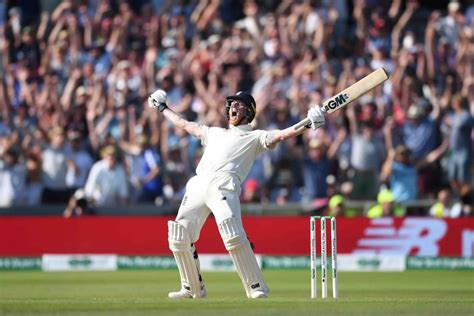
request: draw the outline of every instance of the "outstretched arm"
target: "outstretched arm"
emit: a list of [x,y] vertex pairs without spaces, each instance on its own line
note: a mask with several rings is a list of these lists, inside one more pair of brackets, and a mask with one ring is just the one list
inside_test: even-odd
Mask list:
[[295,129],[296,125],[295,123],[295,125],[282,130],[273,130],[268,132],[265,142],[267,147],[271,148],[281,141],[297,136],[303,133],[307,128],[308,127],[303,126],[297,129]]
[[281,141],[297,136],[303,133],[307,128],[312,127],[313,129],[317,129],[325,124],[325,118],[324,113],[319,106],[314,106],[309,109],[307,118],[312,122],[306,126],[300,126],[300,122],[290,127],[280,130],[273,130],[268,133],[265,141],[267,146],[271,148]]
[[156,90],[148,99],[148,103],[150,107],[156,108],[172,123],[179,128],[184,130],[197,138],[202,140],[204,136],[203,125],[194,122],[190,122],[168,107],[166,103],[167,95],[165,91],[161,90]]
[[204,135],[202,129],[203,125],[198,123],[189,121],[185,119],[181,116],[169,108],[165,108],[162,112],[164,116],[176,126],[181,129],[183,129],[189,133],[189,134],[194,136],[198,138],[198,139],[202,139]]

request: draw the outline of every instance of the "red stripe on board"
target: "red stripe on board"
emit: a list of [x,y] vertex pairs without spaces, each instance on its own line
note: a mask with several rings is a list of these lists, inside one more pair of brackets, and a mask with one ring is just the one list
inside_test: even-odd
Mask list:
[[[68,219],[60,217],[0,217],[0,256],[37,256],[47,253],[77,254],[82,253],[97,254],[108,253],[126,255],[170,255],[167,239],[167,222],[171,217],[139,216],[95,217],[91,216]],[[388,240],[397,247],[411,255],[423,255],[423,252],[436,252],[435,255],[454,256],[462,256],[462,248],[472,249],[474,241],[474,218],[458,219],[447,219],[415,218],[396,219],[387,225],[364,218],[356,218],[352,219],[338,218],[338,253],[350,253],[356,250],[383,250],[394,246],[367,246],[367,242],[377,244]],[[305,217],[288,216],[282,217],[263,216],[265,217],[244,217],[243,221],[247,234],[255,245],[255,253],[273,255],[309,255],[309,219]],[[200,253],[226,253],[214,220],[210,217],[202,230],[200,238],[196,245]],[[397,236],[386,235],[393,230]],[[445,229],[445,233],[436,235],[440,230]]]

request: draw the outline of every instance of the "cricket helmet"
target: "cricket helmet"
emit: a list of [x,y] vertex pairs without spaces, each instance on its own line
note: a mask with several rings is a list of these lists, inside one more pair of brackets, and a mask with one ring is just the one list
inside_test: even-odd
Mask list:
[[249,124],[254,118],[256,114],[256,104],[255,100],[251,94],[247,92],[242,91],[238,91],[235,95],[229,96],[226,97],[226,103],[225,114],[227,119],[229,119],[229,111],[232,101],[236,100],[240,101],[244,104],[246,108],[245,115],[248,120]]

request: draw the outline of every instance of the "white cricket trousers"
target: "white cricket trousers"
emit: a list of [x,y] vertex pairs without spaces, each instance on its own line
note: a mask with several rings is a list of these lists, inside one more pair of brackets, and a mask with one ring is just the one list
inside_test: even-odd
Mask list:
[[212,212],[218,225],[228,218],[235,218],[241,221],[241,210],[239,197],[240,195],[240,182],[236,176],[228,173],[216,173],[208,176],[196,175],[189,180],[186,185],[186,191],[177,214],[176,220],[187,229],[192,243],[197,242],[201,230],[208,216]]

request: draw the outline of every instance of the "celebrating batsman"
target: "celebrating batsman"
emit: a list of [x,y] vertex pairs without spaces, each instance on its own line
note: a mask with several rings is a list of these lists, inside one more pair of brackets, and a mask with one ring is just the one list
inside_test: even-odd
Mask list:
[[168,293],[170,298],[193,298],[206,297],[207,293],[201,276],[198,256],[194,245],[209,214],[213,213],[221,236],[241,279],[248,298],[266,298],[269,292],[242,224],[239,198],[241,185],[259,154],[275,147],[277,143],[300,134],[308,127],[316,129],[325,124],[325,117],[319,106],[310,107],[307,116],[310,122],[305,128],[292,126],[285,129],[268,131],[252,129],[250,124],[256,115],[256,103],[252,95],[246,92],[240,92],[226,98],[225,114],[229,123],[229,129],[206,126],[188,121],[169,108],[166,103],[167,96],[165,91],[157,90],[148,99],[149,106],[156,108],[173,124],[199,139],[204,147],[204,152],[194,175],[187,183],[186,190],[175,221],[168,221],[168,236],[169,246],[174,255],[181,278],[181,291]]

